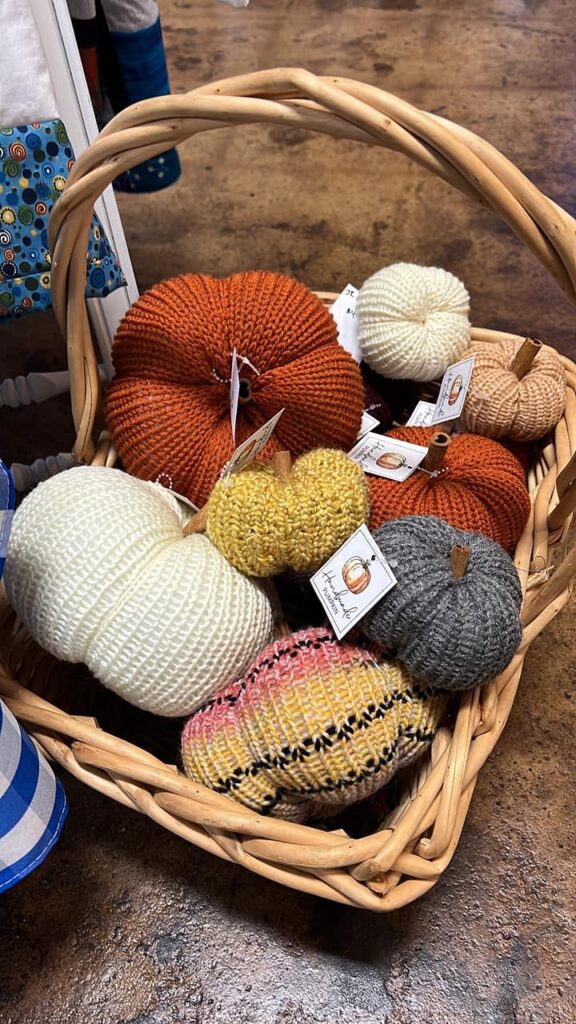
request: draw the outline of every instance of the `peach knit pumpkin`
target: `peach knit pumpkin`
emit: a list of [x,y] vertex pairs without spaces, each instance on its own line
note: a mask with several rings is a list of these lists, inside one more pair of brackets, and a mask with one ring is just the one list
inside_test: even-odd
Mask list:
[[488,437],[528,441],[541,438],[556,426],[565,408],[565,370],[558,355],[552,348],[542,347],[524,375],[518,380],[511,367],[520,347],[515,339],[504,339],[494,344],[475,342],[468,351],[475,356],[475,364],[461,417],[464,428]]

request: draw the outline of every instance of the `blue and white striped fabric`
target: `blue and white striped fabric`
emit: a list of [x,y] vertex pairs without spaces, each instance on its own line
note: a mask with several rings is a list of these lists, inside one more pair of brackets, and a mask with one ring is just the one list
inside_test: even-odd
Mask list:
[[45,759],[5,705],[0,700],[0,893],[14,885],[41,863],[59,837],[67,812],[67,803],[63,788]]

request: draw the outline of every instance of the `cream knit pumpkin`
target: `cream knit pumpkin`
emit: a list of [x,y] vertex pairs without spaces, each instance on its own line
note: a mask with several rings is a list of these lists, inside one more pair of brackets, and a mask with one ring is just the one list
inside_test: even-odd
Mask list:
[[463,356],[470,342],[469,295],[461,281],[451,273],[440,268],[426,267],[405,263],[397,263],[378,271],[363,284],[357,296],[358,339],[364,360],[375,371],[387,378],[429,381],[442,376],[448,366]]
[[137,707],[165,716],[186,715],[240,675],[272,637],[273,618],[268,598],[256,584],[236,571],[203,535],[182,536],[182,528],[190,515],[171,494],[158,484],[139,481],[116,469],[81,467],[68,470],[40,485],[25,500],[14,517],[5,572],[7,594],[16,611],[37,642],[61,660],[85,663],[103,684]]

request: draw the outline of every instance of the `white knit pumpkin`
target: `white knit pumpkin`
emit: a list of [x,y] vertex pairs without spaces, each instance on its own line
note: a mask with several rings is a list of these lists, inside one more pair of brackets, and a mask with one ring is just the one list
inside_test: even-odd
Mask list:
[[162,486],[137,480],[116,469],[81,467],[68,470],[40,485],[24,501],[14,518],[5,570],[6,591],[15,610],[38,643],[63,661],[84,662],[103,684],[137,707],[165,716],[186,715],[242,673],[272,637],[273,618],[269,599],[254,582],[235,570],[203,534],[183,537],[182,528],[191,514]]
[[364,360],[373,370],[387,378],[429,381],[442,376],[448,366],[463,356],[470,342],[469,295],[461,281],[451,273],[440,268],[426,267],[405,263],[397,263],[378,271],[363,284],[357,296],[358,339]]

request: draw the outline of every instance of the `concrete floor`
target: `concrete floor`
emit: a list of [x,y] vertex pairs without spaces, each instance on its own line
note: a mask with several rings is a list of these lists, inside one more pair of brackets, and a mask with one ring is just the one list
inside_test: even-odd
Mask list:
[[[449,872],[426,899],[383,919],[290,893],[203,854],[66,778],[72,811],[61,841],[41,870],[3,898],[0,922],[0,1021],[12,1024],[212,1024],[328,1024],[573,1024],[576,1017],[574,858],[574,648],[576,625],[572,605],[532,647],[518,699],[503,739],[482,773],[460,847]],[[475,324],[536,334],[575,356],[573,309],[528,253],[490,215],[394,155],[278,129],[243,128],[204,136],[182,147],[184,181],[161,196],[122,197],[123,217],[141,288],[171,273],[202,270],[222,274],[249,267],[268,267],[293,274],[315,287],[337,289],[398,258],[447,267],[469,284]],[[253,68],[293,63],[361,78],[462,123],[491,139],[560,204],[576,213],[573,128],[575,111],[576,51],[571,0],[307,0],[253,0],[247,11],[235,11],[208,0],[161,3],[173,90]],[[34,410],[0,411],[3,457],[29,459],[50,451],[70,447],[70,426],[65,400]],[[64,353],[50,317],[33,317],[3,330],[0,337],[6,374],[63,365]]]

